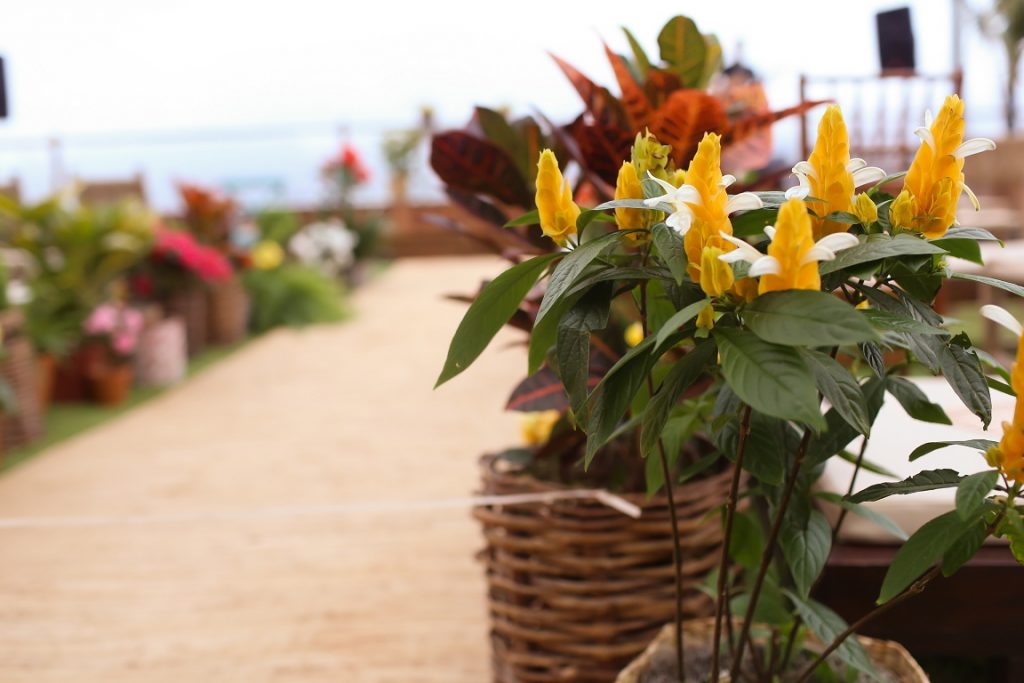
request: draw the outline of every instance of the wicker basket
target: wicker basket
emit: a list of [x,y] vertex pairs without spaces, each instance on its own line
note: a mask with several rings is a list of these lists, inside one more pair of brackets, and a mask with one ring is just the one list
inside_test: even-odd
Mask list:
[[17,413],[3,416],[3,432],[4,448],[8,450],[28,443],[40,437],[44,432],[43,414],[38,372],[39,366],[32,344],[24,333],[24,319],[20,311],[5,311],[0,317],[4,343],[4,357],[0,364],[0,373],[10,385],[18,405]]
[[[895,642],[875,639],[859,636],[859,640],[878,670],[888,674],[890,680],[902,683],[929,683],[927,675],[903,646]],[[615,679],[615,683],[640,683],[645,679],[641,677],[655,659],[663,658],[674,659],[675,650],[674,639],[674,625],[664,625],[662,630],[639,657],[635,660]],[[692,658],[691,650],[703,655],[709,662],[714,619],[703,618],[686,622],[683,629],[686,640],[684,651]],[[673,663],[672,670],[678,669]]]
[[[633,519],[592,500],[569,500],[547,504],[479,507],[473,513],[481,523],[487,546],[481,554],[487,570],[494,678],[497,683],[611,683],[626,664],[643,651],[665,622],[673,619],[675,606],[673,548],[669,509],[663,493],[648,500],[642,495],[623,495],[644,510],[640,519]],[[706,514],[726,499],[731,469],[679,487],[675,493],[684,553],[685,607],[688,616],[707,616],[711,610],[711,600],[696,588],[720,559],[721,531],[717,516]],[[540,481],[489,455],[481,460],[484,494],[495,495],[557,491],[566,487]]]
[[206,291],[203,285],[191,282],[170,294],[164,302],[164,308],[167,316],[180,316],[185,324],[188,354],[192,356],[204,349],[207,339],[207,302]]
[[216,345],[234,344],[241,341],[247,333],[250,308],[249,296],[241,280],[237,275],[233,275],[230,279],[224,282],[214,284],[207,290],[207,342]]

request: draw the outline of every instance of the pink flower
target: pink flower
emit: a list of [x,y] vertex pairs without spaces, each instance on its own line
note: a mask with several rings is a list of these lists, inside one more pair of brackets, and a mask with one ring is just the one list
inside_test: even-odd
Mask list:
[[152,252],[154,258],[180,267],[205,281],[213,281],[224,280],[230,277],[233,271],[229,260],[216,249],[199,244],[191,234],[183,231],[162,229],[157,232],[156,240]]
[[137,336],[127,331],[123,331],[114,335],[111,340],[111,348],[118,354],[126,356],[131,355],[135,350],[137,343]]

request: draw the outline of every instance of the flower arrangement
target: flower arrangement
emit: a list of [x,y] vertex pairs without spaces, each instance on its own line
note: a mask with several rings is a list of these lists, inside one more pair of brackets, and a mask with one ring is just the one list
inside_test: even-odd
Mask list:
[[[833,458],[848,458],[859,469],[872,466],[862,457],[886,393],[918,420],[947,421],[945,414],[901,376],[913,367],[941,376],[984,427],[993,420],[990,388],[1019,397],[1013,419],[1004,423],[1001,441],[927,442],[910,454],[911,460],[948,445],[973,446],[990,468],[967,476],[949,469],[925,470],[903,481],[880,484],[830,500],[848,512],[878,519],[863,503],[927,490],[956,489],[956,508],[923,525],[899,549],[879,591],[878,606],[855,623],[860,627],[967,563],[988,536],[1006,536],[1016,557],[1024,563],[1024,524],[1020,496],[1024,483],[1023,340],[1010,372],[976,349],[967,334],[951,332],[933,306],[941,284],[951,279],[971,280],[1015,293],[1019,288],[992,278],[956,273],[945,262],[950,255],[981,262],[979,241],[996,240],[987,230],[959,226],[955,211],[962,193],[974,200],[963,173],[965,157],[994,148],[990,139],[964,139],[964,103],[954,94],[916,133],[922,141],[908,172],[889,175],[852,156],[841,109],[829,106],[822,117],[813,154],[792,169],[798,184],[788,192],[728,193],[735,180],[720,169],[722,135],[705,132],[685,166],[678,150],[649,134],[635,140],[629,157],[618,167],[613,200],[588,209],[577,204],[554,153],[546,149],[537,158],[535,211],[520,222],[536,222],[559,249],[519,261],[486,285],[469,308],[453,337],[437,386],[466,371],[541,280],[546,284],[530,329],[529,370],[545,367],[558,378],[568,406],[561,421],[586,439],[577,466],[585,469],[615,450],[646,462],[649,490],[665,489],[671,510],[673,490],[708,468],[730,466],[733,478],[722,516],[725,543],[709,590],[715,597],[714,629],[704,657],[687,657],[681,613],[677,613],[672,681],[761,681],[850,680],[875,675],[875,665],[841,617],[811,596],[843,520],[831,526],[817,504],[830,499],[813,488],[820,471]],[[595,363],[592,351],[617,308],[631,309],[641,328],[628,349],[608,366]],[[684,423],[714,446],[702,456],[686,449],[676,434]],[[983,311],[1021,336],[1022,326],[999,308]],[[676,592],[681,605],[683,557],[676,553]],[[741,498],[764,510],[763,519],[740,508]],[[903,179],[895,197],[886,189]]]
[[97,307],[84,322],[83,329],[87,337],[103,343],[111,359],[115,362],[127,362],[133,357],[137,349],[144,322],[142,311],[115,303],[107,302]]
[[203,282],[215,282],[229,279],[233,271],[230,262],[217,249],[200,244],[193,235],[188,232],[161,227],[157,232],[150,256],[150,261],[159,267],[168,268],[178,272],[187,274]]
[[337,154],[326,161],[321,168],[321,173],[325,178],[343,188],[352,188],[370,181],[370,173],[359,152],[355,146],[349,143],[344,143]]
[[193,184],[183,182],[178,184],[178,191],[185,205],[183,219],[188,228],[200,242],[218,247],[225,251],[229,249],[231,234],[235,221],[238,208],[234,200],[212,189]]
[[360,238],[346,226],[341,219],[330,219],[309,224],[293,235],[288,242],[288,249],[302,264],[315,268],[327,275],[334,277],[340,276],[353,265],[355,258],[355,251]]

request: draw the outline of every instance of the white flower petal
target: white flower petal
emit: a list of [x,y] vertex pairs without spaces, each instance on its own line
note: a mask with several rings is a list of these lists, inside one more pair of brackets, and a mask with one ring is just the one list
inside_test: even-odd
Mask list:
[[976,211],[981,211],[980,203],[977,197],[971,188],[964,183],[963,188]]
[[781,274],[781,265],[775,257],[768,255],[764,255],[752,264],[748,272],[748,276],[753,277],[757,277],[768,274],[777,275]]
[[1001,325],[1012,332],[1019,337],[1024,333],[1024,326],[1010,313],[1005,309],[999,306],[988,304],[981,307],[980,312],[986,318]]
[[736,177],[730,174],[723,175],[720,186],[724,188],[727,188],[736,182]]
[[934,119],[932,111],[931,112],[930,108],[925,110],[924,119],[924,126],[930,128],[932,124]]
[[690,228],[692,223],[692,213],[688,211],[677,211],[666,218],[666,224],[670,227],[676,230],[676,232],[682,236],[686,235]]
[[788,199],[796,198],[803,199],[810,195],[810,187],[802,182],[800,185],[790,188],[785,191],[785,197]]
[[994,150],[996,147],[996,143],[990,139],[986,138],[974,138],[965,141],[959,145],[953,153],[954,157],[961,159],[981,152]]
[[763,231],[773,242],[776,234],[776,228],[772,225],[764,227]]
[[886,172],[882,169],[878,167],[863,167],[852,173],[854,183],[854,187],[859,187],[866,184],[872,183],[876,183],[882,180],[886,177]]
[[644,199],[643,202],[646,206],[652,207],[656,207],[659,203],[670,203],[672,196],[670,195],[663,195]]
[[678,189],[673,185],[666,181],[656,177],[648,170],[648,177],[655,182],[665,190],[668,196],[674,195]]
[[835,253],[830,249],[820,244],[817,244],[807,251],[801,259],[801,266],[812,262],[833,260],[835,257]]
[[703,204],[699,190],[695,187],[691,185],[684,184],[677,189],[671,202],[678,210],[682,204],[693,204],[698,205]]
[[846,170],[851,173],[853,173],[858,170],[866,166],[867,166],[867,162],[861,158],[851,158],[846,165]]
[[743,260],[752,263],[765,255],[745,241],[720,230],[721,237],[738,248],[719,257],[731,263],[739,260]]
[[838,232],[826,236],[817,241],[816,246],[821,246],[831,251],[836,252],[854,247],[860,243],[858,239],[855,235],[844,232]]
[[746,192],[728,197],[725,210],[729,214],[739,211],[758,209],[763,208],[763,202],[756,194],[749,192]]

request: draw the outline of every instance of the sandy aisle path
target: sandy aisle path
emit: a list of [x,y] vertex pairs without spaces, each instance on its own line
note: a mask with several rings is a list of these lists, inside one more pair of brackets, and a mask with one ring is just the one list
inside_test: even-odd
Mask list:
[[[467,510],[362,511],[342,515],[27,529],[0,529],[0,681],[7,683],[233,682],[480,683],[488,677],[483,577],[472,557],[481,540]],[[444,292],[472,292],[482,277],[500,273],[502,262],[487,259],[401,261],[356,296],[357,317],[342,326],[278,332],[256,341],[183,386],[0,477],[0,517],[163,515],[389,501],[419,501],[464,496],[476,486],[476,455],[516,440],[514,419],[502,412],[503,399],[525,366],[520,351],[502,348],[514,335],[503,336],[469,372],[437,392],[430,390],[464,306],[440,300]]]

